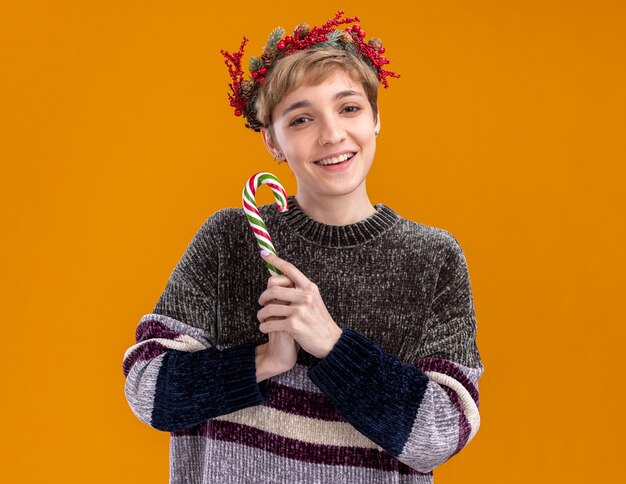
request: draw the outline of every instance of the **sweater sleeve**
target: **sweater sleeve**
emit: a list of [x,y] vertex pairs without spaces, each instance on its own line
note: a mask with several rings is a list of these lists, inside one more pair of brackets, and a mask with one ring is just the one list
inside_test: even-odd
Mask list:
[[267,381],[256,383],[255,344],[247,343],[219,350],[215,345],[216,335],[215,327],[217,299],[216,281],[219,268],[218,248],[214,241],[218,212],[207,220],[197,232],[171,274],[164,290],[152,312],[141,317],[136,329],[135,344],[128,348],[123,357],[123,371],[125,378],[125,395],[134,414],[143,422],[159,430],[174,432],[192,427],[209,419],[262,403],[267,399]]
[[437,281],[428,319],[412,364],[404,364],[395,356],[387,353],[377,344],[352,329],[344,329],[342,336],[328,355],[309,370],[310,379],[331,399],[342,416],[360,432],[402,462],[421,472],[429,472],[449,459],[467,445],[477,432],[480,423],[478,381],[484,370],[476,344],[476,322],[467,264],[462,250],[455,238],[450,235]]

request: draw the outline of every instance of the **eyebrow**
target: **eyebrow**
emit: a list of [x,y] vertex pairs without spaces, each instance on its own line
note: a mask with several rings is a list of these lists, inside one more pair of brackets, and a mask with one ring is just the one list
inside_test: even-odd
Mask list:
[[[332,100],[335,101],[348,97],[353,96],[358,96],[363,97],[363,94],[358,91],[352,90],[344,90],[339,92],[333,96]],[[310,107],[312,102],[305,100],[302,101],[299,101],[292,104],[284,110],[281,116],[284,116],[290,112],[297,109],[304,107]]]

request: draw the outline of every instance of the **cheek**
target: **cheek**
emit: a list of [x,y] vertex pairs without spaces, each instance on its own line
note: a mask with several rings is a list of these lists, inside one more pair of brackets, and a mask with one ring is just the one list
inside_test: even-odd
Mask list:
[[287,153],[291,154],[295,161],[306,161],[311,160],[314,155],[315,157],[315,146],[307,136],[301,135],[296,137],[292,137],[285,146]]

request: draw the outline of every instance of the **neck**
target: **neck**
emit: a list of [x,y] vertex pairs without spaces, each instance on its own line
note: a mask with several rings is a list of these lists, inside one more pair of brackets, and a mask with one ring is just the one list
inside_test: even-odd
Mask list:
[[358,222],[365,219],[375,213],[376,210],[370,201],[363,186],[363,190],[355,190],[354,192],[340,195],[325,195],[313,194],[298,190],[294,198],[299,208],[310,217],[319,222],[330,225],[346,225]]

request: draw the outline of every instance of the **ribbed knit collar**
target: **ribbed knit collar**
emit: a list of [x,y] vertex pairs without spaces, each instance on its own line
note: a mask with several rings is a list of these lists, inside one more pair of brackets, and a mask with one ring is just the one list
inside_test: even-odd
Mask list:
[[311,242],[320,245],[330,247],[345,247],[354,246],[374,239],[390,229],[401,217],[389,207],[381,203],[374,205],[376,212],[365,219],[358,222],[345,225],[329,225],[315,220],[301,210],[297,204],[294,195],[287,196],[288,204],[288,211],[279,213],[279,218],[283,221],[294,231],[302,237]]

